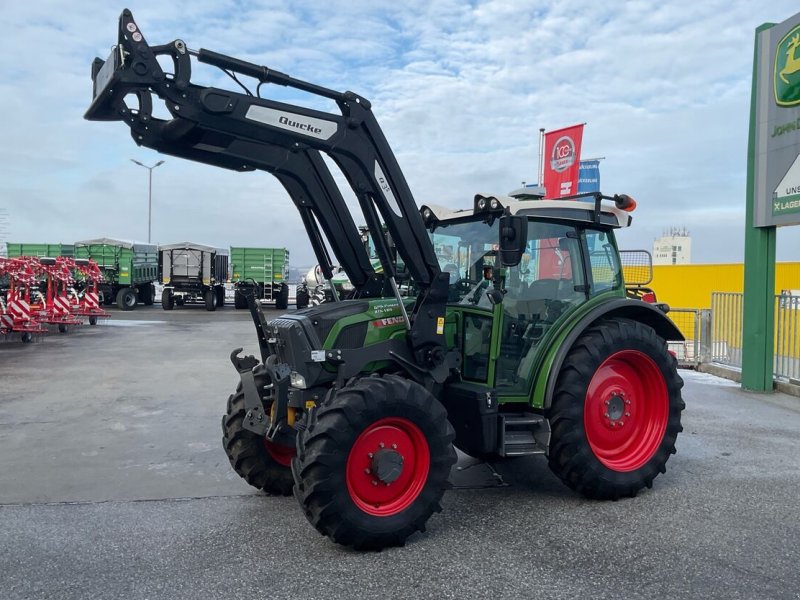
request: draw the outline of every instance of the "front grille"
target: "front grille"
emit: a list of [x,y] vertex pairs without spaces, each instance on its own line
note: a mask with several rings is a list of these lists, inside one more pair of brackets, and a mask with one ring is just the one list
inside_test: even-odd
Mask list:
[[368,321],[362,322],[344,327],[337,337],[333,347],[339,349],[355,349],[363,346],[368,326]]

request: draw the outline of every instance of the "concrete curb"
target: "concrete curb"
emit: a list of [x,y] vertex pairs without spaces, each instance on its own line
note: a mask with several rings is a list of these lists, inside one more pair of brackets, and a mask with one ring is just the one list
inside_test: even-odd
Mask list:
[[[697,366],[697,371],[707,373],[741,383],[741,370],[734,367],[713,363],[704,363]],[[791,382],[775,381],[774,386],[775,390],[785,394],[800,398],[800,385]]]

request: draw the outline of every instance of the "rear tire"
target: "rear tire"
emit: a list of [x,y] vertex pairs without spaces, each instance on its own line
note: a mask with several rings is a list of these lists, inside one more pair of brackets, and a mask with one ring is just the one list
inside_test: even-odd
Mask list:
[[132,288],[127,287],[119,290],[116,297],[116,303],[118,308],[124,311],[130,311],[135,309],[137,302],[137,295]]
[[33,334],[30,332],[23,332],[21,335],[21,341],[24,343],[28,343],[32,342],[33,338]]
[[681,411],[686,407],[681,397],[682,379],[678,376],[676,359],[667,352],[666,342],[649,326],[627,319],[620,318],[602,322],[588,329],[576,342],[567,356],[558,377],[551,408],[547,414],[552,428],[548,466],[570,488],[590,498],[614,500],[626,496],[633,497],[644,487],[650,488],[655,477],[666,470],[665,465],[670,455],[676,453],[675,442],[681,429]]
[[317,530],[337,543],[361,549],[375,549],[404,544],[407,538],[417,531],[423,531],[432,513],[441,511],[440,501],[449,484],[450,469],[457,459],[452,443],[455,432],[448,422],[446,410],[425,388],[403,377],[387,375],[362,378],[341,389],[333,399],[314,409],[306,430],[298,433],[297,456],[292,462],[296,497],[308,519]]
[[217,303],[217,307],[221,308],[225,306],[225,290],[223,286],[219,286],[214,289],[216,296]]
[[161,303],[163,310],[173,310],[174,306],[174,297],[171,290],[165,289],[162,293]]
[[97,316],[90,316],[89,319],[89,324],[90,326],[94,326],[97,325],[98,320]]
[[217,297],[215,292],[212,288],[212,290],[205,291],[204,296],[205,307],[207,311],[212,311],[212,312],[216,310],[216,305]]
[[[249,430],[243,428],[243,423],[246,413],[243,394],[240,383],[235,394],[229,396],[227,413],[222,417],[223,446],[233,468],[249,485],[274,495],[287,496],[291,494],[294,483],[289,462],[295,450],[272,444]],[[260,391],[268,382],[268,376],[256,366],[255,373],[256,385]],[[265,402],[265,411],[268,415],[270,406]]]

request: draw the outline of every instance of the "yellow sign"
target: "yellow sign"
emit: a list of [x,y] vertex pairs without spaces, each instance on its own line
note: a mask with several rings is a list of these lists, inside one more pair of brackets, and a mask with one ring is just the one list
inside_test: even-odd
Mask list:
[[443,317],[438,317],[437,320],[437,326],[436,331],[437,335],[442,335],[444,332],[444,328],[445,318]]

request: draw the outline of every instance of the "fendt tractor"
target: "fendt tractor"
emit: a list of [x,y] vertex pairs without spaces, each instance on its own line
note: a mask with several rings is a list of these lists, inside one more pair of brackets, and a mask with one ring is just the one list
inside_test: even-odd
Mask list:
[[[488,460],[542,454],[565,485],[591,499],[632,497],[664,471],[681,428],[682,382],[665,340],[684,339],[660,306],[626,296],[614,230],[630,225],[635,202],[629,196],[592,194],[561,200],[522,200],[481,193],[463,210],[447,211],[431,204],[418,207],[367,100],[351,91],[340,92],[291,77],[281,72],[205,49],[191,50],[181,39],[150,47],[127,9],[120,16],[118,42],[106,61],[96,58],[92,66],[94,98],[85,116],[91,120],[124,121],[137,144],[168,154],[236,171],[266,170],[280,181],[296,205],[325,279],[333,278],[331,251],[354,287],[352,297],[267,319],[258,300],[249,298],[261,358],[230,353],[240,381],[222,420],[224,448],[235,471],[250,484],[272,494],[294,494],[311,524],[338,543],[366,550],[402,544],[438,511],[458,449]],[[374,232],[386,231],[397,250],[396,262],[384,235],[373,236],[383,272],[376,273],[323,154],[336,163],[355,193],[367,227]],[[336,106],[333,113],[266,99],[259,93],[266,84],[285,86]],[[201,86],[190,81],[192,59],[224,70],[244,91]],[[153,113],[154,97],[165,103],[164,119]],[[410,295],[401,295],[398,279],[406,280]]]

